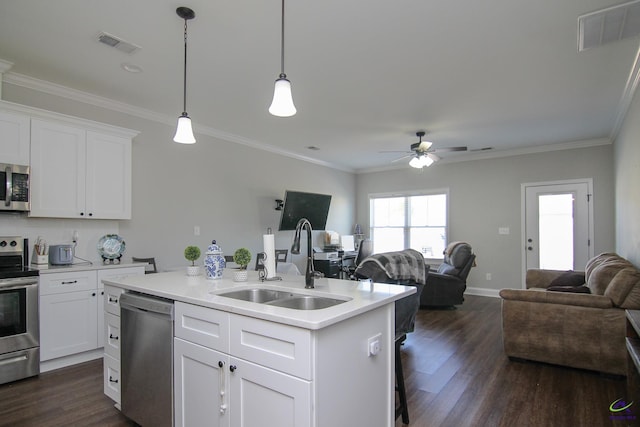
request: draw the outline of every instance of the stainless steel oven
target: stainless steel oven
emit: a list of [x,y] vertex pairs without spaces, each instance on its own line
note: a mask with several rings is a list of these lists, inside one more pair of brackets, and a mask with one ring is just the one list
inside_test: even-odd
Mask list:
[[10,237],[0,237],[0,384],[9,382],[39,374],[39,328],[38,305],[38,271],[30,268],[25,264],[28,247],[26,240],[16,236]]

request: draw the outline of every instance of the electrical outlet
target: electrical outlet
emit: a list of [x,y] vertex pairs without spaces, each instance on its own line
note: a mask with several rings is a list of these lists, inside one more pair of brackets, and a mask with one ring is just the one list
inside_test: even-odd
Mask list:
[[486,279],[487,281],[491,281],[492,279],[492,274],[490,273],[486,273]]
[[369,338],[367,344],[367,349],[368,355],[369,357],[376,356],[381,350],[381,334],[378,334],[374,336]]
[[72,237],[72,242],[76,244],[79,238],[79,234],[77,230],[73,230]]
[[200,234],[200,227],[196,225],[193,230],[194,230],[193,233],[194,231],[194,236],[199,236]]

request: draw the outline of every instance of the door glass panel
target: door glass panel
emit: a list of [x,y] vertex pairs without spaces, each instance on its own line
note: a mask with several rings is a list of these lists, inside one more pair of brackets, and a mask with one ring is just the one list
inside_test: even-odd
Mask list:
[[573,257],[574,251],[573,245],[574,239],[573,212],[573,203],[574,197],[572,193],[565,194],[539,195],[538,201],[539,209],[539,244],[540,268],[544,269],[563,270],[572,270],[574,263]]

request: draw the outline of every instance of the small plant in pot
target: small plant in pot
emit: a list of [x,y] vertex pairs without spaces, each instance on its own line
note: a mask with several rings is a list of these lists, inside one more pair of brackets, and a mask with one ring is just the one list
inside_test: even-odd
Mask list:
[[201,253],[200,249],[196,246],[187,246],[184,251],[184,256],[187,260],[192,262],[192,265],[187,267],[187,276],[198,276],[200,273],[200,266],[195,266],[195,261],[200,257]]
[[234,281],[240,282],[247,280],[247,267],[252,258],[251,254],[249,250],[245,248],[240,248],[235,251],[233,257],[233,261],[239,266],[238,270],[234,271]]

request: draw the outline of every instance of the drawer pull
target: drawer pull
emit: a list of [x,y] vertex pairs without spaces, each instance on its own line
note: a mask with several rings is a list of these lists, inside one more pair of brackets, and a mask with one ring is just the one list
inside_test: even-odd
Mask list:
[[117,340],[120,338],[117,336],[112,335],[114,334],[110,334],[109,337],[109,339],[116,340]]
[[61,284],[63,285],[70,284],[74,284],[79,282],[76,280],[73,281],[62,281]]
[[110,375],[109,380],[109,381],[113,383],[117,383],[119,382],[118,379],[113,379]]
[[109,302],[112,303],[116,303],[116,304],[118,303],[118,299],[116,298],[109,297]]

